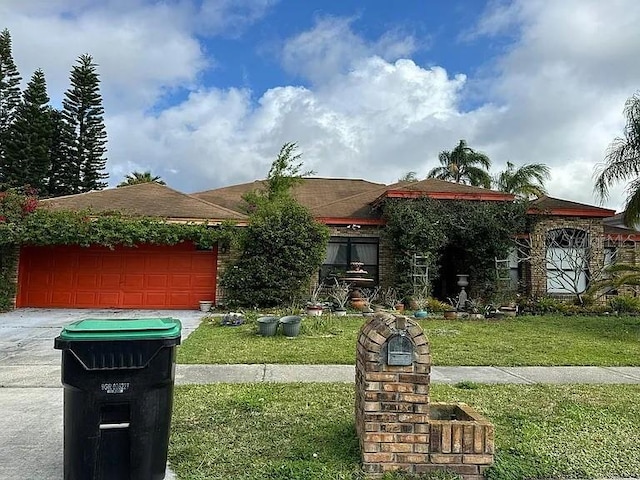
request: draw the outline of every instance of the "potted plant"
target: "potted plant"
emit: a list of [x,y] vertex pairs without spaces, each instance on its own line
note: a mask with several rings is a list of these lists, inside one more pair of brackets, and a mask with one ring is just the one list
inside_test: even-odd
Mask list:
[[381,287],[375,287],[373,288],[365,288],[361,289],[361,293],[364,304],[362,308],[362,314],[365,316],[369,316],[373,315],[374,311],[371,307],[373,300],[377,297]]
[[199,300],[199,305],[200,311],[205,312],[209,312],[211,309],[213,305],[213,301],[209,300],[201,300],[200,302]]
[[428,313],[426,309],[429,301],[429,293],[430,289],[425,285],[417,290],[413,295],[412,300],[415,306],[414,317],[419,318],[425,318]]
[[388,288],[381,290],[379,294],[379,297],[383,305],[393,310],[402,311],[404,310],[404,304],[399,299],[397,290],[393,287],[388,287]]
[[310,298],[306,305],[306,309],[307,315],[314,316],[318,316],[322,315],[324,306],[320,300],[320,295],[323,290],[324,286],[324,282],[320,282],[311,289]]
[[333,308],[333,312],[338,316],[345,316],[347,312],[346,307],[348,300],[349,302],[350,290],[351,288],[349,283],[343,282],[339,282],[337,278],[334,278],[335,283],[332,287],[329,293],[329,297],[334,301],[335,308]]

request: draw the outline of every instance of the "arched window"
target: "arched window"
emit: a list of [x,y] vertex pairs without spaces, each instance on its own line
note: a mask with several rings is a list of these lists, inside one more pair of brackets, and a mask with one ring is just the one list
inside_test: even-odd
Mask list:
[[546,259],[547,293],[559,293],[576,294],[583,293],[587,287],[588,277],[589,235],[585,230],[571,228],[561,228],[548,231],[546,237]]

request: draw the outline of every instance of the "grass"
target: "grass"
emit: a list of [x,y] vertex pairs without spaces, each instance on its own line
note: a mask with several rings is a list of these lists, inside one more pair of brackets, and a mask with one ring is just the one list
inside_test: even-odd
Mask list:
[[[202,386],[184,386],[176,388],[169,460],[180,480],[221,479],[270,480],[363,480],[359,468],[359,453],[354,424],[354,394],[352,384],[262,384],[240,385],[218,384]],[[640,385],[593,386],[551,385],[517,386],[475,385],[471,388],[442,385],[433,385],[431,395],[432,401],[464,401],[474,406],[494,423],[496,430],[496,462],[487,475],[492,480],[517,480],[522,479],[628,477],[640,476],[640,430],[636,428],[640,413]],[[388,478],[406,478],[394,475]]]
[[[435,365],[485,365],[506,366],[545,365],[640,366],[640,317],[534,316],[481,321],[428,319],[420,322],[431,344],[432,360]],[[304,317],[302,321],[303,331],[299,337],[290,340],[279,334],[274,337],[259,337],[254,322],[237,327],[221,327],[213,317],[207,318],[185,341],[178,351],[178,363],[225,364],[241,363],[322,364],[354,364],[357,334],[364,320],[363,316],[335,317]]]

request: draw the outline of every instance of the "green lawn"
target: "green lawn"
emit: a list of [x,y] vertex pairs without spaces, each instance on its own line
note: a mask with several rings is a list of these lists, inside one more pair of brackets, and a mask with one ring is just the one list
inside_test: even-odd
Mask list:
[[[358,446],[354,428],[354,394],[352,384],[262,384],[240,385],[218,384],[176,387],[169,460],[180,480],[216,479],[275,480],[361,480]],[[488,478],[509,480],[555,478],[640,477],[640,430],[636,427],[640,414],[640,385],[589,386],[509,385],[477,386],[466,384],[466,389],[434,384],[431,394],[432,401],[464,401],[474,406],[494,423],[496,430],[496,463],[489,471]]]
[[[553,365],[640,366],[640,317],[534,316],[482,321],[429,319],[420,322],[431,344],[433,363],[437,365],[494,365],[498,366]],[[259,337],[255,323],[236,327],[218,326],[218,319],[208,318],[185,341],[178,351],[178,362],[199,364],[220,363],[224,364],[245,363],[316,364],[355,364],[356,337],[364,320],[363,316],[337,317],[303,317],[303,333],[298,337],[290,340],[279,334],[275,337]]]

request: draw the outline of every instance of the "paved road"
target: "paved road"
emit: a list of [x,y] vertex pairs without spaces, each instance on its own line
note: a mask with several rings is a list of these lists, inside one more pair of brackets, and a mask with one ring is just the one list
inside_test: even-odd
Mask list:
[[[60,480],[62,476],[62,390],[60,380],[60,352],[53,349],[53,341],[64,325],[83,318],[117,318],[172,317],[180,319],[183,324],[183,339],[198,326],[202,314],[198,311],[146,311],[21,309],[16,311],[0,314],[0,422],[0,480]],[[640,368],[631,367],[433,367],[431,377],[433,383],[456,383],[463,380],[481,383],[511,383],[520,384],[543,383],[640,383]],[[176,369],[176,384],[230,382],[354,382],[354,367],[349,365],[178,365]],[[167,479],[175,478],[169,470]]]

